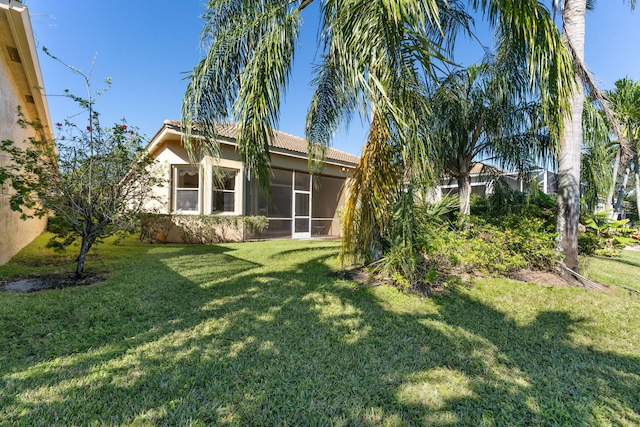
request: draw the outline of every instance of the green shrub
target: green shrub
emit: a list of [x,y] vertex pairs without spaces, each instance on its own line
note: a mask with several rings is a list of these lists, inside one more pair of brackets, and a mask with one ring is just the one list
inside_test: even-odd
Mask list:
[[412,203],[409,191],[400,198],[394,216],[393,226],[386,230],[383,258],[374,264],[374,271],[392,281],[400,289],[407,290],[430,291],[429,287],[437,282],[444,283],[452,270],[477,271],[497,275],[509,275],[520,269],[552,270],[560,259],[555,248],[555,225],[554,202],[552,198],[542,193],[528,196],[518,192],[504,190],[499,203],[487,197],[476,197],[474,209],[475,215],[451,218],[451,210],[448,203],[442,203],[431,206]]
[[182,240],[186,243],[192,243],[207,244],[241,240],[245,240],[244,229],[245,227],[250,235],[259,237],[268,225],[268,218],[261,216],[202,215],[159,214],[147,213],[142,216],[141,225],[140,239],[148,242],[165,241],[174,227],[178,229]]
[[402,244],[396,244],[391,246],[382,259],[372,264],[375,271],[389,277],[400,287],[406,290],[417,281],[418,277],[417,271],[418,267],[418,261],[417,254],[411,246]]
[[473,200],[474,202],[471,207],[471,215],[483,218],[492,224],[500,226],[505,224],[505,221],[509,221],[509,226],[523,218],[537,218],[543,220],[543,225],[544,229],[550,232],[554,232],[556,219],[555,210],[555,198],[540,191],[535,191],[533,194],[525,193],[507,188],[497,187],[494,193],[488,196],[479,196]]
[[154,243],[158,241],[158,236],[161,236],[159,240],[165,242],[174,224],[172,215],[168,214],[158,214],[146,213],[141,215],[140,224],[140,240],[149,242],[150,243]]
[[579,233],[578,238],[578,243],[579,253],[582,255],[594,255],[597,249],[601,249],[601,243],[600,239],[597,235],[593,233]]
[[269,221],[267,217],[261,216],[245,216],[243,218],[245,226],[250,238],[256,238],[260,241],[263,231],[268,227]]
[[639,241],[629,236],[636,230],[628,227],[629,219],[616,220],[609,217],[611,211],[604,211],[587,216],[582,219],[585,225],[586,230],[582,237],[579,236],[579,250],[581,240],[585,250],[584,254],[592,254],[606,256],[613,256],[617,254],[619,250],[628,245],[636,244]]
[[553,268],[558,259],[554,245],[555,233],[551,233],[546,230],[544,220],[537,218],[521,218],[510,215],[503,218],[503,226],[497,226],[482,218],[472,216],[462,223],[454,227],[440,226],[429,232],[422,246],[422,250],[427,258],[433,260],[442,267],[462,266],[469,270],[476,270],[492,273],[508,274],[518,269],[526,268],[547,270]]
[[[180,228],[181,238],[186,243],[196,243],[207,244],[241,240],[241,229],[242,217],[237,216],[215,215],[173,215],[174,220],[174,224]],[[234,233],[235,237],[230,237],[228,233]]]

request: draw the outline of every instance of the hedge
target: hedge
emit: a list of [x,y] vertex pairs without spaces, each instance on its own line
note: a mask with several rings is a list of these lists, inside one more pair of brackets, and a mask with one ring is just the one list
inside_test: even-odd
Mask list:
[[267,218],[263,216],[196,215],[147,213],[142,215],[140,223],[141,227],[140,240],[151,242],[166,242],[174,226],[178,231],[183,242],[188,243],[208,244],[242,240],[260,239],[269,222]]

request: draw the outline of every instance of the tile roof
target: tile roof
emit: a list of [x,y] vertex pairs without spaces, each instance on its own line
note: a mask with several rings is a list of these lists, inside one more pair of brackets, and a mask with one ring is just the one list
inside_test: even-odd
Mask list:
[[475,162],[472,167],[470,171],[470,174],[473,175],[478,175],[482,173],[485,168],[485,165],[488,169],[489,168],[491,167],[480,162]]
[[[308,146],[308,142],[304,139],[281,131],[273,130],[274,137],[271,142],[272,147],[298,153],[307,154]],[[348,153],[334,148],[327,148],[326,159],[336,161],[353,164],[357,163],[359,159],[357,156]],[[215,126],[217,134],[221,137],[235,140],[237,135],[237,125],[229,123],[221,123]],[[169,126],[177,128],[181,128],[181,122],[177,120],[166,120],[164,123]]]

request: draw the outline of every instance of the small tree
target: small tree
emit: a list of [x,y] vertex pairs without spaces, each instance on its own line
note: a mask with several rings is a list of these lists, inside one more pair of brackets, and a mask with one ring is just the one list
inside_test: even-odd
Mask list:
[[[443,172],[458,181],[459,208],[460,214],[470,216],[471,172],[479,157],[491,161],[501,167],[524,172],[550,157],[553,150],[547,127],[543,123],[540,105],[534,93],[526,92],[528,77],[519,64],[509,64],[509,58],[489,61],[453,72],[432,84],[430,88],[430,98],[433,114],[425,123],[429,128],[428,134],[432,135],[441,159]],[[511,90],[510,85],[518,85],[518,90]]]
[[66,96],[75,101],[82,109],[87,119],[87,123],[77,124],[69,120],[56,124],[56,136],[54,140],[47,139],[39,121],[26,121],[20,112],[18,124],[23,127],[33,127],[37,136],[29,138],[25,148],[20,148],[10,140],[1,141],[0,150],[8,153],[14,160],[13,164],[0,169],[0,184],[8,181],[14,190],[10,203],[13,210],[21,212],[23,219],[53,214],[57,225],[52,230],[55,234],[48,246],[63,248],[80,238],[80,252],[77,259],[76,278],[83,277],[87,252],[97,240],[117,234],[133,231],[140,213],[151,198],[153,186],[162,186],[163,180],[153,169],[154,159],[147,155],[144,149],[144,140],[135,127],[130,129],[124,120],[109,127],[101,127],[98,113],[94,111],[94,103],[107,89],[96,94],[92,93],[88,76],[76,69],[63,63],[76,74],[83,77],[88,94],[86,99],[73,95],[66,91]]

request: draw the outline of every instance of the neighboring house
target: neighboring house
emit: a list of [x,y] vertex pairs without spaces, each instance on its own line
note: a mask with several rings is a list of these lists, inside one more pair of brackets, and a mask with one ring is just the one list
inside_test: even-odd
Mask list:
[[[543,169],[537,169],[529,171],[527,179],[521,179],[519,172],[507,172],[477,161],[471,169],[471,194],[488,195],[492,193],[497,179],[503,179],[506,184],[513,190],[524,191],[528,189],[527,181],[536,183],[540,191],[546,194],[550,194],[555,193],[557,187],[556,174],[550,171]],[[448,194],[453,195],[458,193],[458,182],[454,179],[442,178],[439,188],[436,191],[436,197],[438,198]]]
[[[270,184],[272,199],[268,198],[256,183],[250,180],[245,167],[240,159],[235,139],[236,127],[231,124],[220,124],[217,129],[221,153],[218,160],[205,156],[196,164],[192,164],[183,145],[180,121],[166,121],[149,143],[148,152],[156,158],[169,184],[165,187],[156,189],[156,196],[164,203],[155,206],[156,211],[167,213],[209,215],[259,215],[269,218],[269,226],[261,236],[265,238],[306,238],[324,236],[340,236],[339,210],[344,204],[345,197],[344,186],[358,160],[356,156],[331,148],[327,150],[326,163],[321,175],[314,179],[309,172],[306,140],[275,130],[270,151],[272,175]],[[214,181],[214,167],[219,167],[223,175],[222,183]],[[170,241],[180,241],[179,233],[174,232],[166,239]]]
[[[9,0],[0,0],[0,140],[11,140],[17,144],[21,144],[34,134],[32,129],[24,129],[17,125],[17,107],[20,106],[26,120],[30,121],[39,118],[46,132],[50,132],[51,126],[47,103],[43,90],[44,86],[35,45],[28,9],[20,2]],[[11,193],[10,188],[6,183],[0,187],[0,265],[5,263],[22,248],[28,244],[46,228],[46,218],[23,221],[18,213],[11,210],[9,203]],[[6,165],[13,160],[0,151],[0,166]]]

